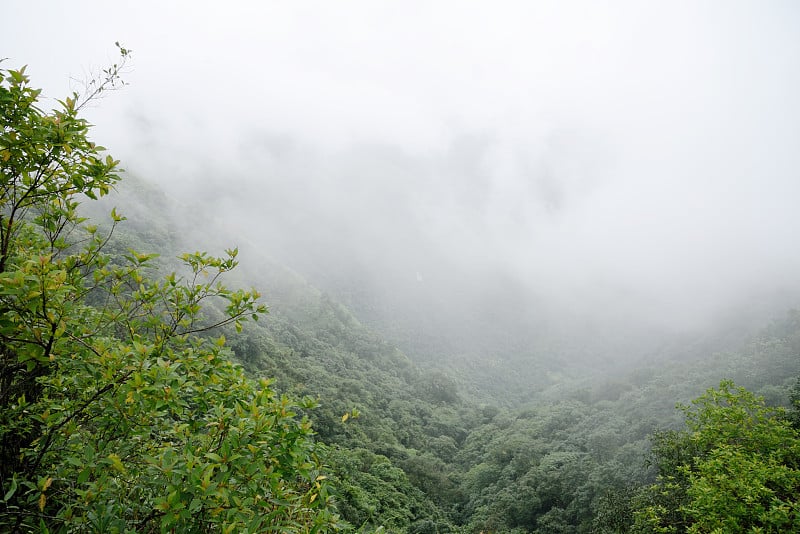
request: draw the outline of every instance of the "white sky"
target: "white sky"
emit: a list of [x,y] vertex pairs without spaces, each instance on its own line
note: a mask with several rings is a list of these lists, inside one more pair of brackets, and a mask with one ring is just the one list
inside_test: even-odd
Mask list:
[[[466,2],[460,1],[77,2],[5,0],[0,25],[0,54],[6,67],[27,64],[34,83],[58,98],[70,90],[69,76],[81,77],[113,61],[115,40],[135,51],[127,88],[90,111],[96,137],[130,168],[159,179],[171,194],[199,187],[208,168],[223,169],[232,176],[230,184],[267,196],[277,194],[265,168],[286,176],[304,176],[297,188],[315,192],[320,205],[307,208],[329,218],[323,204],[357,198],[360,204],[348,207],[347,232],[365,221],[391,236],[394,223],[368,206],[389,191],[406,200],[402,213],[423,222],[441,247],[463,261],[493,261],[536,288],[578,302],[594,294],[598,305],[628,295],[668,314],[694,307],[708,315],[743,288],[768,291],[798,286],[800,215],[800,3],[793,1]],[[263,155],[251,141],[255,134],[287,141],[308,156]],[[416,175],[387,169],[369,147],[384,147],[400,153]],[[455,149],[463,139],[476,139],[476,153],[464,154]]]

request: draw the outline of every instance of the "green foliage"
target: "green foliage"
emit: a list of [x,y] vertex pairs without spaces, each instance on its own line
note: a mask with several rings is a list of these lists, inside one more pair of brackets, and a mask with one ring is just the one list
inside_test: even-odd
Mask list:
[[[489,356],[485,364],[496,365],[526,387],[526,405],[513,405],[505,383],[490,391],[477,385],[485,382],[485,366],[448,365],[432,350],[423,372],[401,352],[367,328],[369,316],[356,319],[349,310],[261,250],[242,248],[243,264],[233,275],[258,285],[270,299],[270,320],[244,324],[242,335],[230,336],[230,346],[249,375],[274,377],[271,387],[292,397],[314,396],[321,406],[313,411],[316,439],[331,446],[321,457],[327,466],[337,510],[349,524],[346,530],[407,532],[446,531],[481,532],[629,532],[634,508],[647,500],[634,489],[653,483],[659,465],[644,465],[654,428],[679,428],[684,422],[674,403],[690,401],[725,374],[782,404],[798,371],[799,323],[792,315],[727,353],[712,353],[718,342],[678,343],[630,373],[603,374],[596,370],[588,377],[571,370],[548,376],[536,369],[537,382],[509,360],[500,364]],[[195,218],[148,185],[127,178],[117,189],[136,189],[124,204],[140,210],[135,219],[117,229],[112,247],[122,242],[135,248],[156,248],[171,258],[191,233]],[[662,431],[653,442],[654,449],[672,450],[672,484],[689,484],[677,468],[694,455],[680,432]],[[677,514],[687,493],[674,491],[674,502],[660,501]],[[362,414],[357,420],[341,420],[355,408]]]
[[[453,405],[431,404],[428,378],[409,366],[402,355],[369,333],[335,307],[324,295],[314,295],[312,289],[297,287],[306,294],[299,298],[296,293],[290,302],[294,305],[302,302],[303,310],[272,309],[271,321],[247,325],[243,334],[231,343],[238,357],[252,373],[277,376],[277,384],[296,395],[313,395],[319,399],[320,407],[314,413],[318,439],[332,446],[323,459],[330,466],[338,512],[354,528],[367,532],[383,526],[391,532],[422,531],[432,526],[439,532],[448,532],[452,527],[449,512],[458,500],[452,464],[459,443],[465,435],[463,416]],[[354,410],[361,415],[354,421]]]
[[[571,378],[563,374],[555,386],[540,390],[530,385],[530,403],[517,408],[481,407],[462,388],[469,375],[456,369],[423,372],[413,366],[404,355],[363,326],[347,310],[293,272],[245,249],[241,255],[259,270],[236,269],[243,279],[257,281],[271,300],[270,320],[245,324],[241,335],[231,337],[231,347],[250,374],[275,377],[274,389],[296,396],[313,395],[322,405],[313,414],[318,440],[331,445],[332,452],[321,456],[329,468],[337,509],[353,530],[403,532],[461,530],[465,532],[628,532],[636,499],[631,502],[632,489],[652,482],[657,466],[644,466],[651,432],[658,427],[679,427],[683,420],[674,409],[676,401],[690,401],[723,373],[745,378],[756,389],[773,384],[778,397],[787,394],[785,378],[797,370],[795,328],[782,322],[732,353],[704,355],[682,346],[673,350],[683,360],[651,362],[644,368],[615,378]],[[135,245],[145,238],[160,243],[177,243],[186,230],[180,219],[193,220],[167,204],[146,221],[161,217],[163,232],[144,236],[139,228],[125,239]],[[457,390],[457,397],[437,398],[438,383]],[[673,465],[682,465],[688,445],[683,443],[674,456]],[[355,421],[341,419],[355,408],[363,414]],[[679,433],[663,432],[664,446]],[[668,509],[677,510],[684,503],[676,502]],[[174,220],[165,219],[163,213],[176,214]],[[152,205],[154,196],[147,192],[147,203]],[[497,405],[505,405],[498,394]]]
[[[157,188],[129,177],[118,183],[116,163],[85,138],[89,128],[77,115],[86,98],[74,97],[49,114],[35,108],[39,92],[29,89],[23,72],[2,71],[4,125],[0,157],[3,173],[0,292],[1,387],[0,531],[239,531],[480,532],[673,532],[747,529],[752,515],[763,518],[764,531],[793,529],[796,457],[791,443],[770,454],[780,443],[772,422],[784,416],[766,411],[767,425],[745,425],[758,411],[734,416],[724,397],[688,410],[691,429],[660,431],[651,439],[655,465],[643,466],[653,428],[676,428],[682,423],[674,402],[694,398],[722,375],[731,377],[780,404],[788,399],[800,347],[800,317],[796,312],[735,352],[710,355],[709,344],[677,346],[639,370],[617,376],[569,365],[570,355],[588,349],[554,344],[547,337],[527,343],[487,336],[476,323],[466,343],[481,359],[469,360],[438,343],[410,343],[427,362],[424,371],[359,321],[346,307],[263,255],[236,269],[237,249],[218,258],[202,253],[179,255],[179,244],[202,230],[205,244],[214,238],[189,211],[181,213]],[[76,200],[128,188],[135,192],[126,201],[127,223],[113,211],[111,224],[84,225]],[[239,288],[243,279],[257,282],[271,298],[271,321],[245,322],[264,312],[254,291],[232,291],[219,283],[222,279]],[[90,88],[89,97],[118,82],[116,66]],[[232,353],[249,376],[272,378],[252,381],[228,360]],[[88,205],[110,209],[107,196]],[[660,481],[642,492],[634,489],[653,482],[657,471]],[[797,409],[786,414],[797,425]],[[158,250],[160,257],[135,251]],[[307,417],[314,414],[314,435]]]
[[333,477],[340,511],[344,519],[361,531],[370,531],[383,527],[392,532],[418,531],[424,525],[434,528],[433,532],[451,532],[449,523],[431,502],[427,500],[423,492],[412,484],[403,470],[395,465],[387,458],[362,448],[354,449],[343,449],[335,446],[329,452],[325,460],[333,466],[334,473]]
[[790,422],[795,429],[800,430],[800,378],[798,378],[790,393],[790,408],[787,415]]
[[600,534],[614,534],[627,533],[633,520],[633,513],[632,500],[634,493],[632,488],[628,487],[623,489],[608,489],[605,494],[598,499],[595,515],[593,522],[593,532]]
[[717,389],[711,389],[688,406],[682,408],[686,416],[687,430],[669,434],[667,439],[662,438],[654,450],[661,470],[659,482],[642,495],[636,515],[634,532],[678,532],[701,533],[726,532],[782,532],[797,531],[800,526],[800,434],[786,421],[782,410],[767,407],[762,399],[729,381],[723,381]]
[[[0,75],[0,111],[4,120],[0,147],[0,309],[0,435],[1,531],[132,531],[315,532],[336,529],[337,520],[308,419],[297,414],[315,407],[310,399],[297,404],[273,391],[268,380],[255,384],[230,362],[223,336],[211,336],[213,330],[229,325],[239,330],[243,321],[266,312],[256,291],[227,289],[220,278],[236,267],[236,249],[219,258],[204,253],[182,254],[182,269],[158,279],[151,265],[155,255],[132,251],[122,255],[105,252],[120,217],[113,210],[111,230],[106,235],[77,216],[78,198],[104,196],[117,181],[116,161],[87,139],[88,125],[77,113],[87,100],[76,95],[61,102],[61,109],[46,113],[36,107],[39,91],[30,88],[24,71],[1,70]],[[88,99],[118,82],[119,67],[112,67],[103,82],[93,85]]]

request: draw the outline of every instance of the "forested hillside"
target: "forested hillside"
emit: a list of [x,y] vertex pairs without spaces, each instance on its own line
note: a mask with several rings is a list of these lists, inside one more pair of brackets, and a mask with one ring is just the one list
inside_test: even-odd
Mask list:
[[[541,363],[549,372],[530,383],[524,399],[504,396],[502,381],[493,389],[488,387],[481,361],[466,369],[445,357],[423,369],[368,328],[340,303],[310,285],[303,277],[271,259],[266,251],[248,250],[249,265],[242,265],[238,277],[261,288],[271,310],[265,320],[245,325],[241,334],[228,336],[235,357],[251,375],[273,377],[280,392],[317,397],[322,405],[311,414],[320,440],[330,446],[327,458],[339,513],[355,528],[367,531],[383,525],[391,531],[426,532],[513,532],[627,532],[633,525],[640,490],[655,482],[660,463],[649,452],[654,441],[662,447],[664,432],[680,430],[684,418],[676,403],[686,403],[727,378],[764,396],[770,406],[787,406],[800,371],[800,317],[793,311],[753,333],[738,332],[733,342],[728,331],[672,340],[640,354],[630,369],[600,370],[560,363],[558,357]],[[172,202],[146,182],[130,177],[127,184],[118,186],[124,204],[156,210],[136,220],[149,221],[140,228],[132,221],[130,239],[136,241],[155,223],[163,232],[147,237],[155,243],[178,243],[189,233],[192,207]],[[503,361],[507,375],[536,376],[536,369],[518,368],[526,359]],[[213,243],[212,228],[195,237]],[[478,399],[471,391],[484,392]]]
[[[800,437],[797,429],[800,367],[800,314],[790,312],[731,346],[728,338],[684,338],[627,356],[628,368],[574,364],[567,355],[594,350],[582,331],[579,343],[563,331],[544,340],[512,340],[495,353],[478,344],[473,353],[431,353],[425,366],[416,362],[432,344],[418,343],[414,361],[397,347],[409,333],[394,332],[390,343],[360,310],[361,317],[265,250],[224,233],[224,222],[204,217],[204,205],[167,198],[155,184],[163,177],[130,177],[88,137],[89,126],[79,115],[88,95],[65,99],[56,111],[43,111],[24,71],[0,70],[2,194],[0,209],[0,340],[2,344],[0,527],[11,532],[329,532],[537,532],[541,533],[794,531],[800,527]],[[111,68],[102,84],[114,84],[118,72]],[[473,324],[471,337],[481,338],[481,324]]]

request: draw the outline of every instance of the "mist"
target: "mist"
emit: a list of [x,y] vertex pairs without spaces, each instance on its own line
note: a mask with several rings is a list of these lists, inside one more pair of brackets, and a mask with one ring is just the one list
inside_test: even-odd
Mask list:
[[0,46],[7,67],[28,64],[33,83],[59,98],[113,59],[113,41],[135,50],[124,89],[88,111],[96,140],[108,148],[130,173],[153,181],[183,205],[192,207],[208,234],[220,233],[243,250],[242,262],[262,254],[284,263],[355,309],[362,318],[402,337],[439,337],[444,351],[487,350],[495,339],[515,337],[524,346],[543,331],[630,338],[697,331],[734,318],[761,321],[798,303],[800,163],[800,8],[793,2],[619,2],[607,7],[594,2],[462,2],[230,3],[80,2],[80,9],[58,3],[8,1]]

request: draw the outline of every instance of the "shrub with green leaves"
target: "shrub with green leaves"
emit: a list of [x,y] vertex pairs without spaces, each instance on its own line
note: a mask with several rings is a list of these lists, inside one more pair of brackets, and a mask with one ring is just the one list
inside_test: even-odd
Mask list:
[[[256,291],[226,289],[220,279],[236,266],[236,249],[219,258],[202,253],[182,255],[183,269],[159,278],[151,264],[154,255],[131,251],[123,256],[108,254],[105,248],[122,217],[113,211],[111,231],[104,234],[77,214],[79,199],[105,195],[119,179],[117,162],[88,139],[89,125],[78,113],[88,100],[119,83],[120,64],[112,66],[84,99],[77,94],[60,102],[60,108],[46,113],[37,107],[41,91],[31,88],[24,70],[0,70],[0,402],[0,530],[17,532],[132,531],[311,532],[336,530],[337,524],[308,419],[296,414],[314,407],[309,398],[297,403],[276,394],[266,380],[254,384],[231,361],[218,327],[235,325],[266,312]],[[120,48],[124,62],[130,51]]]
[[729,381],[723,381],[717,389],[711,389],[684,408],[687,430],[662,434],[654,449],[660,472],[659,481],[638,497],[638,508],[635,512],[634,532],[693,533],[752,532],[797,532],[800,528],[800,435],[787,421],[783,410],[766,406],[763,399]]

